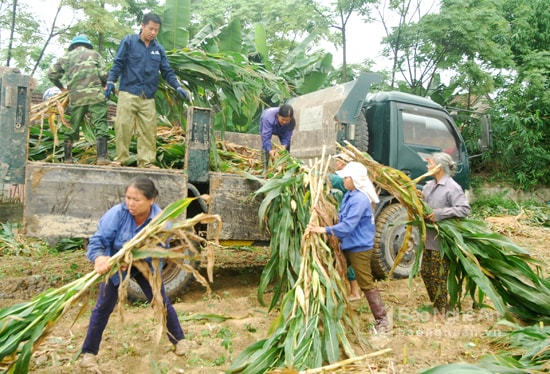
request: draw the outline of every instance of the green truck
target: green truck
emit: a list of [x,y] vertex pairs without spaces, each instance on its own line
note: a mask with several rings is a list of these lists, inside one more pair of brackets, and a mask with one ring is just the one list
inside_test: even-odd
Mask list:
[[[156,181],[160,192],[159,204],[164,207],[170,202],[190,196],[210,195],[212,201],[207,205],[199,199],[188,212],[189,217],[201,211],[221,215],[223,224],[218,236],[221,242],[230,245],[260,245],[268,243],[269,235],[260,229],[258,214],[260,198],[251,199],[251,194],[259,188],[259,184],[240,175],[211,171],[209,162],[213,111],[209,108],[188,107],[185,164],[185,170],[151,169],[37,162],[28,162],[25,144],[28,140],[28,110],[30,106],[30,91],[27,77],[13,72],[3,72],[0,99],[1,124],[0,184],[24,184],[23,215],[24,231],[27,236],[43,238],[52,244],[64,237],[87,238],[95,232],[98,220],[105,211],[122,200],[124,186],[135,175],[145,175]],[[347,141],[369,154],[380,163],[401,170],[414,179],[426,171],[425,156],[436,151],[449,152],[460,167],[456,177],[465,190],[469,190],[469,175],[468,156],[464,142],[450,114],[441,106],[428,99],[398,92],[369,92],[371,86],[381,80],[377,74],[363,74],[356,80],[294,98],[288,102],[294,107],[297,124],[292,141],[291,154],[305,161],[320,157],[324,147],[326,154],[336,153],[336,143]],[[406,210],[392,196],[381,192],[381,200],[375,210],[377,228],[373,272],[379,278],[384,278],[394,263],[395,256],[403,243],[407,218]],[[169,297],[179,296],[193,281],[192,275],[176,266],[166,266],[162,272]],[[408,244],[408,251],[395,270],[394,277],[407,278],[414,260],[414,254],[419,239],[416,233]],[[225,133],[224,140],[258,149],[261,145],[258,135]],[[196,228],[205,239],[213,239],[218,231],[214,224]],[[143,299],[139,286],[132,284],[129,291],[131,297]],[[488,122],[484,121],[483,134],[490,134]],[[10,103],[19,103],[19,111],[3,107],[16,105]],[[199,262],[189,260],[188,264],[198,268]]]

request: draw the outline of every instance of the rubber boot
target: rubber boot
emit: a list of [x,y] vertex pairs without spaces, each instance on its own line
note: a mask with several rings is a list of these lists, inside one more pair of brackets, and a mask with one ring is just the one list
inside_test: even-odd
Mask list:
[[262,172],[262,176],[265,177],[266,177],[267,173],[268,163],[269,158],[268,156],[268,152],[265,150],[261,150],[261,154]]
[[98,137],[96,141],[97,159],[96,164],[99,165],[110,165],[111,163],[107,153],[107,139],[103,137]]
[[385,332],[389,330],[390,326],[389,322],[387,318],[387,314],[384,303],[377,288],[372,290],[366,291],[364,292],[368,302],[371,310],[375,318],[376,323],[375,328],[378,333]]
[[72,153],[73,141],[72,139],[64,139],[64,163],[73,163]]

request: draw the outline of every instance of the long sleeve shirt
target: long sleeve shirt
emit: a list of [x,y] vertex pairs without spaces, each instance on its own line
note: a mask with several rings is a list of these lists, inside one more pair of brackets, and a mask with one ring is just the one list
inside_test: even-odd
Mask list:
[[[434,179],[427,182],[424,186],[422,191],[426,202],[433,210],[435,222],[454,217],[463,218],[470,214],[471,208],[469,204],[462,188],[452,177],[445,175],[438,182]],[[440,249],[435,230],[427,230],[426,237],[426,249],[436,250]]]
[[169,63],[164,49],[161,44],[154,40],[150,42],[148,48],[140,38],[139,34],[124,36],[119,46],[111,69],[108,76],[108,81],[116,82],[120,78],[119,90],[127,92],[137,96],[142,96],[148,99],[153,98],[157,90],[159,81],[158,75],[159,71],[164,80],[171,86],[176,89],[181,86],[177,79],[176,75]]
[[268,108],[263,111],[260,120],[260,132],[262,143],[262,149],[268,152],[272,150],[272,145],[271,140],[273,135],[277,135],[281,144],[288,150],[290,150],[290,145],[295,123],[293,119],[289,124],[282,126],[279,122],[277,116],[279,112],[279,107]]
[[[86,256],[93,265],[97,257],[102,256],[113,256],[123,247],[125,243],[131,239],[141,231],[155,216],[161,212],[160,207],[155,203],[151,206],[151,211],[149,216],[142,225],[137,226],[134,218],[130,213],[124,201],[111,208],[100,218],[96,233],[89,239]],[[120,281],[118,274],[114,274],[111,278],[114,284],[118,285]]]
[[53,84],[60,89],[64,88],[61,79],[65,76],[70,99],[70,105],[74,107],[97,104],[105,101],[104,88],[107,78],[107,70],[103,59],[99,53],[94,50],[81,46],[80,45],[67,53],[51,66],[48,72],[48,77]]
[[360,191],[355,189],[346,193],[342,201],[339,212],[339,223],[325,228],[328,234],[334,235],[340,239],[341,243],[341,247],[342,251],[358,252],[372,249],[374,244],[375,230],[375,222],[370,199],[367,195]]

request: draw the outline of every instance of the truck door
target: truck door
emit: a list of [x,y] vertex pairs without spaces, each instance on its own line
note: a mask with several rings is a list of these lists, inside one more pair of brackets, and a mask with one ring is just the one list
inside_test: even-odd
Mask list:
[[451,118],[445,111],[429,108],[421,108],[409,105],[397,104],[398,113],[397,144],[397,168],[403,171],[413,179],[427,172],[425,158],[436,152],[444,152],[449,154],[457,164],[457,172],[455,179],[465,190],[469,188],[469,172],[465,144]]

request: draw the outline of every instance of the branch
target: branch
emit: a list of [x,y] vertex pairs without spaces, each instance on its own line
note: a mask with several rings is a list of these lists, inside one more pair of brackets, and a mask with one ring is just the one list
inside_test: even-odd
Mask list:
[[33,76],[38,68],[41,60],[44,55],[46,49],[54,35],[53,30],[55,29],[55,25],[62,6],[62,2],[60,1],[51,26],[50,32],[36,61],[31,73],[31,76]]

